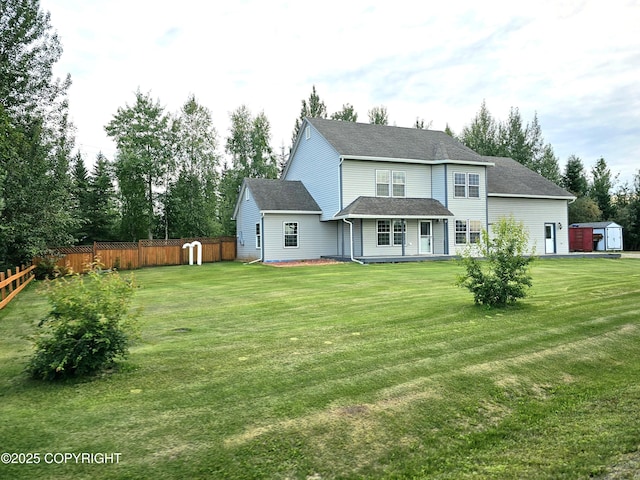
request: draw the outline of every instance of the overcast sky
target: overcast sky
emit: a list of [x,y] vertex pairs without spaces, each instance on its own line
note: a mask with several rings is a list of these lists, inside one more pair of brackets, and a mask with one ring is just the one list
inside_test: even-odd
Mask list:
[[511,106],[518,107],[525,123],[537,112],[545,141],[552,144],[563,168],[569,154],[579,155],[588,170],[600,156],[626,181],[640,168],[640,0],[538,0],[534,1],[456,0],[447,2],[330,0],[312,2],[252,0],[205,1],[193,0],[41,0],[41,9],[50,11],[52,24],[61,38],[64,52],[54,71],[59,77],[71,73],[70,110],[76,129],[77,146],[91,163],[100,150],[113,159],[114,146],[103,130],[119,107],[134,104],[136,88],[149,93],[171,112],[177,112],[191,93],[212,112],[222,151],[229,126],[229,113],[245,103],[254,114],[264,111],[272,126],[272,146],[290,145],[294,123],[314,84],[331,114],[350,102],[356,109],[360,121],[368,122],[367,111],[374,106],[385,105],[392,125],[411,127],[418,116],[440,131],[448,124],[457,133],[474,118],[483,100],[495,118],[505,120]]

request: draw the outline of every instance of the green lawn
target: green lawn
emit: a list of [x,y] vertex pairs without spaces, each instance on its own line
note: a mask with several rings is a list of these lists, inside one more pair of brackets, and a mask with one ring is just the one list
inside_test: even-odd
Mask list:
[[[140,339],[118,371],[87,380],[56,384],[29,380],[24,371],[32,347],[26,338],[48,307],[34,285],[0,313],[0,452],[39,454],[40,464],[0,464],[0,478],[184,479],[207,478],[251,479],[414,478],[462,479],[469,478],[637,478],[640,440],[640,260],[576,259],[540,261],[533,268],[534,285],[530,297],[511,308],[490,310],[474,306],[470,292],[453,286],[461,267],[453,262],[359,266],[352,264],[289,268],[229,263],[147,269],[134,272],[140,286],[134,303],[144,308],[140,321]],[[78,464],[53,453],[120,453],[119,464]]]

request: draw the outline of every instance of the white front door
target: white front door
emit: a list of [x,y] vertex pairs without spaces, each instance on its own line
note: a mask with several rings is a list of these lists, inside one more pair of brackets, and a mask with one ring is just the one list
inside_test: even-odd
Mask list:
[[545,229],[545,253],[550,254],[556,253],[555,230],[555,224],[551,223],[547,223],[544,225]]
[[432,226],[431,221],[421,220],[419,223],[419,254],[432,254]]

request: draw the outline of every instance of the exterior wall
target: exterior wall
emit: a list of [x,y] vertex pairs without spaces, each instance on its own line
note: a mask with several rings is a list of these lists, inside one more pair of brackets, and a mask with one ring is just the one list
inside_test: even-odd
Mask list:
[[261,249],[256,248],[256,244],[255,225],[261,221],[261,216],[258,208],[250,193],[249,200],[245,200],[244,191],[241,201],[236,219],[237,245],[237,258],[247,260],[260,258],[261,254]]
[[287,171],[283,180],[301,180],[322,211],[322,220],[331,220],[336,213],[341,210],[340,199],[340,157],[335,150],[313,126],[304,123],[302,128],[309,126],[310,137],[306,138],[306,131],[302,130],[301,137]]
[[[263,261],[278,261],[295,260],[316,259],[324,256],[337,254],[336,240],[337,236],[336,222],[319,222],[319,215],[289,214],[282,214],[266,214],[264,218],[264,229],[263,234],[264,256]],[[298,247],[284,247],[284,222],[298,222]]]
[[530,253],[535,246],[535,254],[545,254],[545,223],[555,223],[556,254],[569,254],[569,233],[567,200],[540,199],[497,197],[489,197],[488,202],[490,223],[496,222],[499,218],[512,215],[518,221],[522,221],[529,232],[529,247]]
[[[475,221],[480,221],[484,229],[488,228],[487,210],[486,167],[482,166],[468,165],[454,165],[450,164],[445,166],[446,178],[446,193],[447,195],[445,205],[455,216],[449,219],[448,226],[449,254],[460,254],[468,245],[456,245],[456,220]],[[454,177],[456,173],[470,173],[479,175],[479,198],[459,198],[455,196],[455,188]]]
[[431,198],[431,166],[422,164],[370,161],[345,160],[342,165],[343,191],[342,197],[344,208],[361,196],[376,197],[376,170],[402,171],[406,172],[405,198]]
[[432,190],[432,198],[439,201],[446,207],[448,199],[445,178],[448,169],[448,165],[434,165],[431,170],[432,172],[431,176]]
[[[402,245],[380,246],[377,245],[377,219],[367,219],[362,221],[362,229],[357,229],[362,232],[362,236],[356,236],[354,228],[354,244],[355,256],[373,257],[378,256],[402,256]],[[421,255],[419,248],[419,219],[407,219],[406,223],[404,256],[416,256]],[[432,255],[440,255],[444,254],[444,222],[426,218],[424,220],[430,220],[432,231]]]

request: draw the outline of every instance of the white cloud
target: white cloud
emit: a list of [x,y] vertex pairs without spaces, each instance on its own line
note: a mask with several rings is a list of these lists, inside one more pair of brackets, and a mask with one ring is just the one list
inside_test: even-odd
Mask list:
[[91,157],[100,149],[110,156],[114,148],[102,129],[119,108],[133,101],[136,88],[149,92],[171,111],[177,111],[191,92],[211,110],[222,141],[228,130],[228,113],[244,103],[255,113],[264,110],[272,125],[274,147],[289,143],[302,98],[307,98],[314,83],[331,113],[347,102],[356,106],[361,121],[367,121],[367,110],[384,103],[394,124],[410,127],[418,116],[433,123],[432,128],[443,129],[447,123],[457,132],[472,119],[484,98],[494,116],[505,119],[511,106],[518,106],[526,122],[537,112],[546,140],[552,143],[563,164],[569,154],[578,154],[588,166],[601,156],[626,179],[640,166],[636,157],[640,151],[640,93],[637,80],[640,66],[640,7],[636,1],[575,1],[509,2],[500,0],[443,2],[387,1],[327,1],[320,3],[246,0],[237,2],[86,0],[41,0],[41,7],[52,13],[52,23],[61,36],[65,53],[56,68],[60,76],[70,72],[74,83],[69,94],[79,146]]

